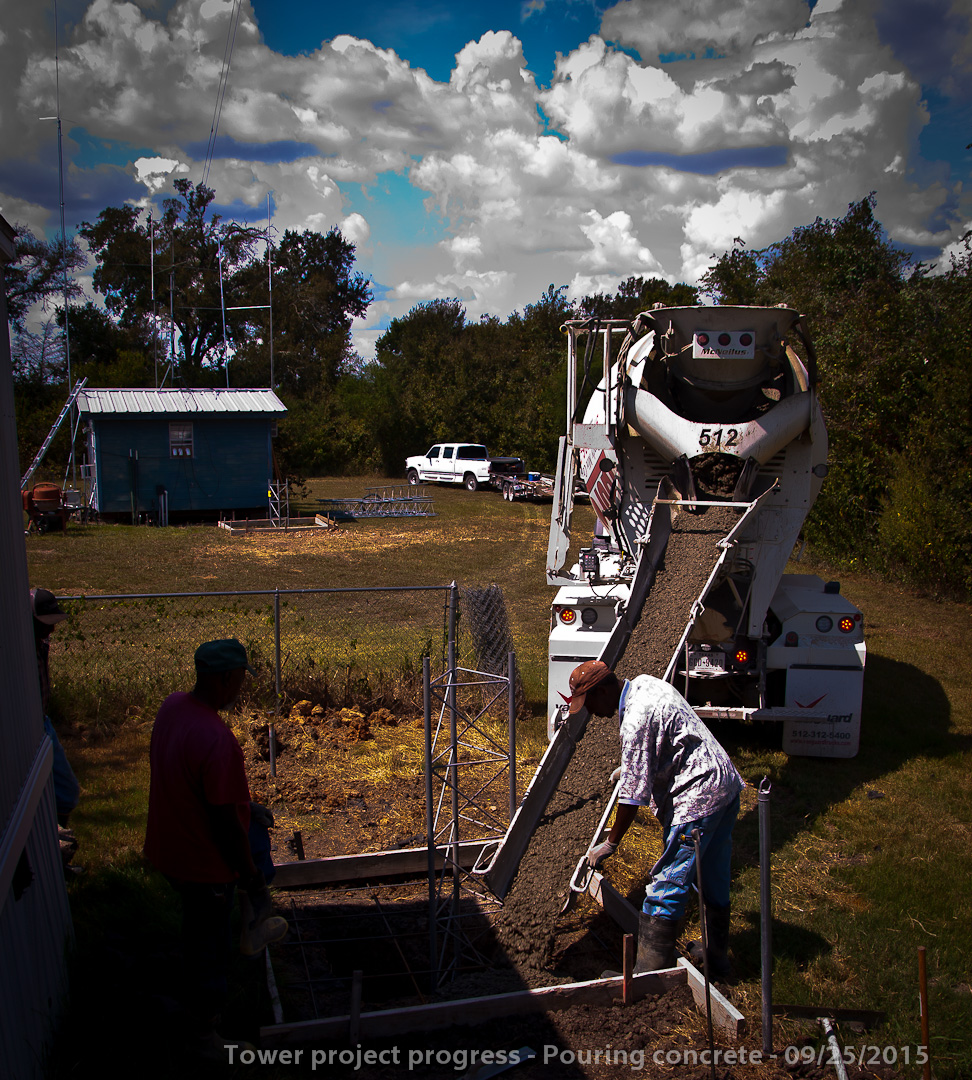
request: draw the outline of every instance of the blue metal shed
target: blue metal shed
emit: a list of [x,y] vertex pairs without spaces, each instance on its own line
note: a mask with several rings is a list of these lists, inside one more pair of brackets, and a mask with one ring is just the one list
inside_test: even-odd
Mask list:
[[265,389],[83,389],[76,402],[85,432],[85,475],[90,486],[88,505],[104,515],[130,515],[135,522],[144,514],[174,513],[212,515],[266,507],[268,485],[275,475],[272,443],[278,419],[288,411],[273,391]]

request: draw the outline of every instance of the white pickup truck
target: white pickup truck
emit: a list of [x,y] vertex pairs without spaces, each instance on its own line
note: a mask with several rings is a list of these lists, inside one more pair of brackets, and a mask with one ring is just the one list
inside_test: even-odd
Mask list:
[[513,457],[490,458],[485,445],[462,443],[442,443],[432,446],[426,454],[407,457],[406,462],[406,477],[410,485],[431,481],[463,484],[469,491],[475,491],[479,486],[496,485],[497,478],[520,475],[525,469],[522,459]]

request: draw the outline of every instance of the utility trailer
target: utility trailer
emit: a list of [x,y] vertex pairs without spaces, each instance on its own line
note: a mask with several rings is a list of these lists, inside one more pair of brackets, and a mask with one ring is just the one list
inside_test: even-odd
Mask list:
[[532,501],[544,501],[552,498],[554,489],[554,478],[535,472],[526,472],[519,476],[512,476],[501,474],[491,474],[491,481],[496,488],[500,490],[505,500],[511,502],[521,499]]
[[[709,507],[738,511],[738,520],[712,543],[713,565],[694,601],[683,611],[672,653],[661,658],[664,673],[708,723],[726,719],[782,722],[784,751],[809,756],[852,757],[858,751],[865,651],[862,612],[840,594],[838,583],[782,572],[827,472],[827,436],[819,403],[814,348],[797,312],[788,307],[696,307],[655,308],[636,319],[568,322],[568,427],[560,442],[547,563],[547,581],[558,588],[552,607],[548,661],[548,716],[551,735],[565,718],[569,672],[584,660],[601,657],[617,664],[637,627],[642,606],[659,602],[648,575],[640,596],[632,587],[650,550],[654,568],[662,564],[669,535],[681,514],[703,519]],[[584,483],[597,516],[596,535],[567,571],[575,475]]]

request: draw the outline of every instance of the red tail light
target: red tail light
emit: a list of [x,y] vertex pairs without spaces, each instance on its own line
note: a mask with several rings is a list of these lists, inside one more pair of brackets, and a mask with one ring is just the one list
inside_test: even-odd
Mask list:
[[845,617],[841,618],[838,625],[841,632],[846,633],[851,633],[855,628],[855,618],[846,615]]
[[784,641],[784,645],[787,647],[797,647],[799,642],[798,634],[794,631],[791,631],[786,634]]
[[559,611],[559,616],[562,623],[569,625],[576,621],[576,611],[571,608],[564,608]]
[[749,662],[750,656],[749,651],[744,648],[738,648],[734,655],[734,659],[737,664],[745,664]]

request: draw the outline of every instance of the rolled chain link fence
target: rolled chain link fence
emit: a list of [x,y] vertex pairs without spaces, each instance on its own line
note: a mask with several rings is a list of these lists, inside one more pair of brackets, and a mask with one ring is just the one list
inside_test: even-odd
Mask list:
[[[492,674],[505,676],[507,672],[508,654],[514,651],[513,639],[503,591],[500,586],[494,584],[484,587],[464,588],[460,594],[462,622],[469,637],[478,670]],[[527,710],[519,666],[515,663],[514,672],[515,704],[517,715],[523,716]]]
[[[56,701],[64,718],[88,725],[111,724],[147,709],[154,711],[169,692],[190,689],[194,681],[193,653],[199,644],[212,639],[236,637],[245,645],[256,676],[244,690],[250,704],[274,712],[279,684],[281,713],[297,700],[308,698],[338,707],[357,705],[373,709],[422,708],[422,658],[429,655],[434,676],[446,668],[451,586],[397,588],[273,590],[268,591],[60,597],[60,604],[69,617],[53,635],[51,663]],[[457,629],[460,664],[476,657],[468,634]]]

